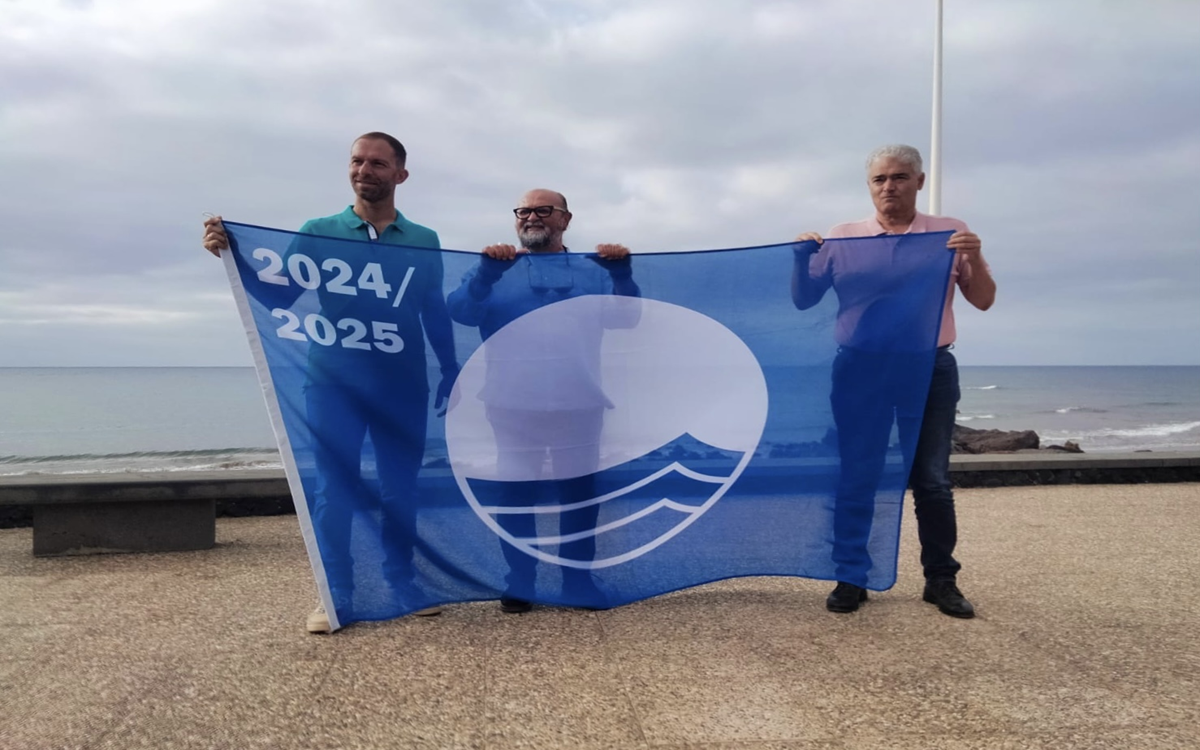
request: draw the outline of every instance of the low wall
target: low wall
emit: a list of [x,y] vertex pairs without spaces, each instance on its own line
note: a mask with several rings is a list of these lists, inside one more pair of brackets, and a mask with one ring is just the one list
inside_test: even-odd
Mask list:
[[1168,452],[1142,452],[1138,453],[1053,453],[954,455],[951,459],[951,476],[955,487],[993,487],[1062,484],[1127,484],[1200,482],[1200,453]]
[[[243,516],[288,514],[296,512],[282,470],[233,470],[228,471],[79,475],[32,475],[0,477],[0,529],[32,525],[32,506],[110,498],[118,494],[125,499],[155,501],[188,498],[213,498],[217,516]],[[955,455],[951,457],[951,476],[955,487],[992,487],[1057,484],[1124,484],[1200,482],[1200,453],[1145,453],[1117,454],[1062,454],[1054,453]]]

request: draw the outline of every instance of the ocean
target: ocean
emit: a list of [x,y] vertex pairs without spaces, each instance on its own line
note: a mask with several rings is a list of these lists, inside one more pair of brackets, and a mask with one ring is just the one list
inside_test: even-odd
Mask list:
[[[248,368],[0,368],[0,475],[273,468],[282,466],[254,370]],[[961,367],[962,397],[958,423],[972,428],[1037,431],[1044,445],[1075,441],[1088,453],[1134,451],[1200,451],[1200,367],[966,367]]]
[[1168,451],[1200,451],[1200,366],[1059,366],[1055,367],[962,367],[960,373],[961,396],[958,423],[976,429],[1035,430],[1044,445],[1076,441],[1085,452]]

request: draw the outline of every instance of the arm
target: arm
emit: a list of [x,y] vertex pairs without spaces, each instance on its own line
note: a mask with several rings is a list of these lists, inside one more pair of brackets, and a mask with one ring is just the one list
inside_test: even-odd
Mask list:
[[[439,362],[442,377],[437,389],[434,408],[439,410],[450,396],[451,390],[459,372],[456,356],[451,320],[447,309],[446,302],[441,293],[439,284],[428,289],[422,306],[421,319],[425,334]],[[442,411],[437,416],[442,416],[446,413]]]
[[457,370],[457,365],[451,320],[445,301],[438,289],[430,289],[426,296],[421,313],[422,322],[426,335],[444,373],[450,370]]
[[447,300],[449,315],[453,320],[463,325],[476,326],[481,324],[489,308],[489,300],[494,285],[515,262],[517,253],[516,248],[510,245],[493,245],[485,248],[479,264],[465,274],[459,288],[450,294]]
[[[319,262],[324,259],[325,254],[321,249],[321,238],[313,230],[311,220],[306,222],[298,231],[283,254],[283,259],[286,263],[290,257],[298,253],[306,255]],[[274,304],[279,306],[290,307],[307,291],[298,284],[293,282],[287,286],[273,291]],[[322,297],[322,307],[326,300]]]
[[[602,326],[607,329],[628,329],[636,327],[640,319],[641,312],[640,289],[632,277],[631,251],[625,246],[616,244],[601,244],[596,246],[596,254],[587,257],[607,272],[612,286],[612,296],[604,298],[602,309]],[[613,297],[633,298],[635,299],[613,299]]]
[[810,309],[820,302],[826,292],[831,287],[831,282],[827,274],[813,276],[812,269],[814,257],[820,252],[824,241],[818,233],[808,232],[797,237],[797,244],[793,246],[794,259],[791,282],[791,292],[792,300],[797,309],[802,310]]
[[458,369],[451,321],[442,291],[444,271],[440,252],[437,256],[434,270],[435,282],[430,284],[423,300],[420,315],[425,334],[439,362],[443,375],[449,372],[457,373]]
[[968,272],[960,275],[959,286],[963,295],[972,305],[981,310],[987,310],[994,304],[996,292],[996,284],[989,267],[982,255],[981,242],[977,235],[968,231],[960,231],[954,233],[948,242],[947,247],[966,259]]
[[[439,362],[441,377],[437,388],[434,406],[435,410],[441,409],[450,397],[455,382],[459,373],[456,356],[452,325],[443,292],[444,267],[442,253],[436,252],[431,259],[433,281],[429,284],[422,301],[420,312],[421,322],[425,335]],[[433,238],[433,249],[440,250],[440,242],[435,234]],[[437,412],[438,418],[446,415],[446,409]]]
[[[292,306],[305,290],[295,283],[289,283],[285,286],[271,286],[265,289],[263,285],[252,285],[247,288],[247,293],[257,301],[269,307],[279,307],[286,308]],[[205,233],[202,240],[203,247],[216,257],[220,257],[221,252],[232,247],[231,241],[220,216],[211,216],[204,221]],[[282,256],[284,262],[291,255],[301,249],[301,243],[311,241],[309,226],[309,221],[298,231],[306,236],[295,236]]]
[[632,277],[631,252],[626,246],[614,244],[601,244],[596,247],[597,256],[591,258],[608,272],[613,284],[613,293],[619,296],[640,297],[640,289]]

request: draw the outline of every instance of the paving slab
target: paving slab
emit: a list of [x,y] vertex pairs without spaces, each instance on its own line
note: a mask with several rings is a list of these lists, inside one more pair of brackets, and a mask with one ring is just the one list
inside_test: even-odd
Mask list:
[[315,590],[295,517],[220,518],[213,550],[63,558],[33,558],[30,528],[0,530],[0,750],[175,748],[589,748],[609,750],[986,749],[1200,748],[1200,642],[1193,623],[1200,608],[1200,483],[1151,485],[1071,485],[959,490],[961,585],[979,609],[975,620],[954,620],[923,602],[912,514],[904,519],[899,582],[848,616],[825,612],[826,582],[774,577],[723,581],[602,612],[540,607],[525,615],[504,615],[493,602],[451,605],[439,616],[354,625],[329,637],[308,635],[303,627]]

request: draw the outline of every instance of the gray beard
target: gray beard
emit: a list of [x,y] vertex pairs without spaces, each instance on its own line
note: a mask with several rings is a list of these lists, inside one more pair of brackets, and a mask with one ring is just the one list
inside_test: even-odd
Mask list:
[[543,250],[550,245],[554,234],[547,228],[541,229],[525,229],[518,232],[518,237],[521,242],[523,247],[533,252],[537,252]]

